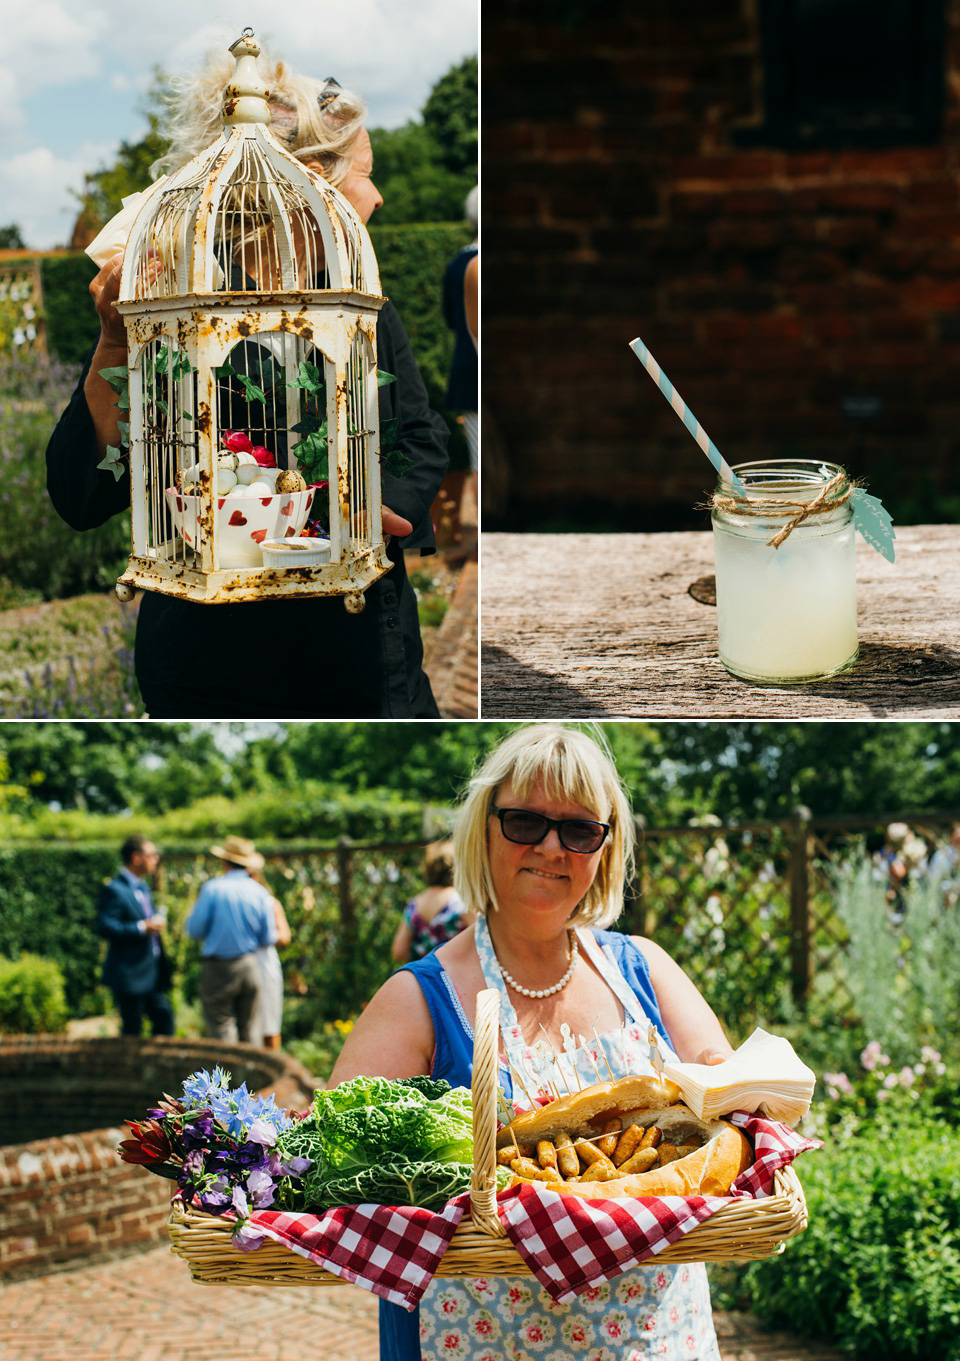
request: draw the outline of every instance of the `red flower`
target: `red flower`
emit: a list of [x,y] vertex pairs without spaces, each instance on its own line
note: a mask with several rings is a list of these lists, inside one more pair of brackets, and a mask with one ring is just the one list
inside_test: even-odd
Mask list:
[[246,451],[251,453],[259,466],[269,468],[277,466],[275,457],[266,447],[261,445],[255,446],[250,445],[248,440],[248,447]]
[[118,1150],[121,1159],[129,1163],[147,1166],[166,1162],[170,1158],[172,1150],[162,1126],[156,1121],[151,1119],[139,1123],[126,1121],[134,1137],[120,1142]]
[[243,452],[253,452],[253,447],[248,435],[241,431],[232,431],[228,430],[223,432],[223,441],[226,448],[232,452],[236,453]]

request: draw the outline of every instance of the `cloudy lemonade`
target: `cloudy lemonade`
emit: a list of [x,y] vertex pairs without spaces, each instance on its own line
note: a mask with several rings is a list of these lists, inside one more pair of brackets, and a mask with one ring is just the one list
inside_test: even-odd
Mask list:
[[857,658],[857,613],[855,567],[855,531],[849,501],[799,522],[777,548],[769,546],[771,538],[796,515],[798,509],[772,503],[813,501],[831,478],[843,471],[830,465],[794,463],[745,464],[735,470],[744,484],[747,502],[714,509],[713,519],[718,620],[718,650],[721,661],[733,673],[749,680],[799,682],[831,676],[848,668]]

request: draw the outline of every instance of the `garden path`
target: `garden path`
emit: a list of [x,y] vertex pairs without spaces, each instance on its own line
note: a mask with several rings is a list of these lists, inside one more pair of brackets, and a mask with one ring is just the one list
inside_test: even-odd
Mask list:
[[[253,1361],[300,1361],[309,1355],[322,1355],[334,1361],[378,1361],[377,1306],[374,1296],[351,1286],[225,1289],[191,1282],[184,1264],[164,1246],[139,1254],[42,1277],[0,1284],[0,1360],[10,1361],[134,1361],[183,1361],[186,1338],[190,1356],[245,1355]],[[845,1361],[840,1351],[764,1332],[743,1315],[723,1314],[715,1316],[723,1361]]]

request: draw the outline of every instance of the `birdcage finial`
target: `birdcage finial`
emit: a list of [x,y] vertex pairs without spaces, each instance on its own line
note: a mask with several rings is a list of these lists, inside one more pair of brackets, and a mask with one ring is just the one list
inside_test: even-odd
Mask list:
[[270,91],[262,79],[255,63],[261,49],[254,37],[253,30],[249,27],[242,30],[242,36],[228,49],[237,62],[233,75],[224,92],[223,123],[228,126],[239,124],[270,124],[271,117],[267,98]]

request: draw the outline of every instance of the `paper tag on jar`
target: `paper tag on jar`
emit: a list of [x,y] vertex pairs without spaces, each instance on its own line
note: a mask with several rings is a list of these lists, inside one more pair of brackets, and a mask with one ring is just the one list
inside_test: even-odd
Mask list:
[[854,526],[866,541],[892,563],[895,561],[894,533],[892,518],[878,498],[869,494],[862,487],[855,487],[851,494],[854,513]]

